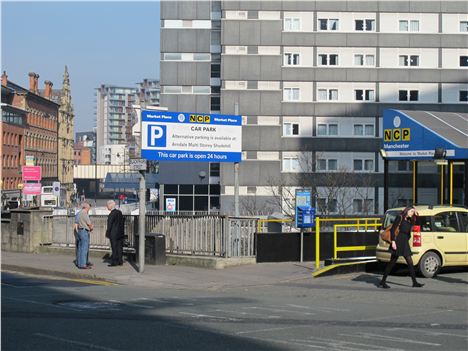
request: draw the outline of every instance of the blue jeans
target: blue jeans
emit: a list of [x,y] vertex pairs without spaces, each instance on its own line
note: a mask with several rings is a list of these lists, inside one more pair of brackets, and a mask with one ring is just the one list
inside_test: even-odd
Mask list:
[[78,260],[77,263],[78,267],[82,268],[86,267],[87,263],[87,256],[89,248],[89,232],[84,229],[80,229],[79,231],[78,229],[78,249],[77,256]]

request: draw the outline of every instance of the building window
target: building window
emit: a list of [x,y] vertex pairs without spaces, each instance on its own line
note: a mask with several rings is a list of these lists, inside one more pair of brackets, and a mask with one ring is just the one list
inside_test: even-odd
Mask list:
[[398,162],[397,167],[398,171],[405,172],[410,171],[412,169],[411,166],[412,163],[409,161],[405,161],[401,160],[399,161]]
[[339,19],[318,19],[319,29],[320,30],[331,30],[335,31],[339,29]]
[[355,30],[358,31],[375,31],[375,20],[373,19],[366,19],[364,20],[355,20]]
[[409,20],[411,21],[405,20],[400,20],[399,23],[399,31],[402,32],[409,32],[407,31],[414,32],[419,32],[419,20]]
[[297,123],[291,123],[287,122],[283,124],[283,135],[286,136],[294,136],[299,135],[299,124]]
[[283,97],[284,101],[299,101],[300,99],[300,89],[298,88],[284,88],[284,90]]
[[354,199],[353,202],[353,212],[356,213],[366,213],[373,212],[373,199]]
[[354,124],[353,128],[355,137],[356,136],[374,136],[374,125],[372,124]]
[[338,90],[336,89],[318,89],[318,100],[321,101],[334,101],[338,100]]
[[354,56],[354,64],[357,66],[374,66],[375,64],[375,55],[369,54],[370,55],[356,54]]
[[284,21],[284,31],[299,31],[300,29],[300,18],[285,18]]
[[320,136],[337,136],[338,134],[338,124],[334,123],[327,124],[319,123],[317,126],[317,135]]
[[219,111],[221,110],[220,105],[220,97],[217,97],[213,96],[209,99],[211,99],[211,110],[214,111]]
[[460,67],[468,67],[468,56],[460,56]]
[[336,159],[318,159],[316,165],[317,171],[336,171],[338,168],[338,163]]
[[468,102],[468,91],[466,90],[462,90],[460,91],[459,92],[459,101],[462,102]]
[[220,78],[220,73],[221,65],[219,64],[212,64],[211,67],[211,78]]
[[362,160],[360,159],[355,159],[353,162],[353,167],[354,171],[370,171],[368,172],[374,171],[374,161],[371,159]]
[[468,32],[468,21],[460,21],[460,32]]
[[417,55],[400,55],[399,58],[399,65],[402,66],[419,66],[419,56]]
[[419,101],[419,91],[417,90],[399,90],[399,101]]
[[375,94],[374,90],[368,89],[369,90],[357,89],[359,90],[355,90],[355,100],[362,101],[374,101],[375,99]]
[[320,54],[319,53],[318,58],[319,65],[323,66],[330,65],[334,65],[334,66],[338,65],[338,55],[336,54]]
[[296,157],[286,157],[284,158],[283,159],[283,172],[299,172],[300,170],[299,159]]
[[284,56],[284,65],[290,66],[291,65],[300,65],[300,54],[298,53],[285,53]]
[[317,198],[317,208],[318,212],[323,213],[332,213],[337,212],[337,200],[335,199]]

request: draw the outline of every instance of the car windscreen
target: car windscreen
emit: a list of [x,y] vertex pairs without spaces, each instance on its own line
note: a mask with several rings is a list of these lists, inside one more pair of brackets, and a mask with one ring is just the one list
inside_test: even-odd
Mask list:
[[387,211],[385,217],[383,227],[385,228],[392,224],[400,213],[400,211]]

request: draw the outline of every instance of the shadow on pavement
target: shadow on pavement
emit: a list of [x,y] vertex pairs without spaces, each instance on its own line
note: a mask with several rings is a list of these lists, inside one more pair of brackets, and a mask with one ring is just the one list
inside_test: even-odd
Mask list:
[[[110,287],[91,287],[103,291],[98,299],[80,296],[79,290],[86,284],[76,282],[27,277],[2,273],[2,333],[1,338],[2,350],[63,350],[67,349],[80,350],[98,349],[110,351],[125,350],[137,351],[142,350],[243,350],[272,351],[281,350],[270,343],[262,340],[258,341],[248,337],[238,337],[229,332],[229,326],[221,327],[226,333],[210,329],[207,324],[212,323],[218,327],[223,323],[231,323],[228,318],[207,316],[198,321],[196,313],[176,314],[173,317],[159,314],[165,309],[181,307],[187,309],[192,305],[193,299],[174,298],[158,299],[156,291],[154,301],[162,301],[160,305],[139,308],[135,302],[108,300],[101,298]],[[227,296],[226,298],[207,298],[195,299],[197,306],[245,302],[251,301]],[[75,295],[65,291],[66,287],[74,289]]]

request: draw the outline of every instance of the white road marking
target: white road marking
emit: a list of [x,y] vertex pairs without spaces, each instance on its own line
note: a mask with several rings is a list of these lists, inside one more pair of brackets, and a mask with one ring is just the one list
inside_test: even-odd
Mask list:
[[242,319],[227,317],[210,315],[187,312],[180,311],[177,313],[187,315],[197,318],[211,318],[228,321],[232,321],[237,322],[242,321]]
[[36,336],[62,342],[75,345],[83,346],[88,348],[91,349],[103,350],[108,351],[117,351],[117,349],[114,349],[97,345],[83,342],[75,341],[63,338],[53,336],[41,333],[35,333],[32,335]]
[[317,306],[312,307],[299,305],[293,304],[287,304],[286,306],[297,308],[299,308],[311,310],[322,310],[327,313],[336,312],[348,312],[351,310],[347,309],[342,309],[326,307],[315,307]]
[[358,320],[357,322],[380,321],[378,320],[390,319],[394,318],[398,319],[402,317],[412,317],[420,315],[425,315],[442,313],[447,312],[454,312],[451,310],[443,310],[439,311],[433,311],[417,313],[413,313],[403,314],[388,316],[371,318]]
[[[468,335],[463,335],[451,333],[441,332],[429,331],[427,330],[411,329],[411,333],[416,332],[417,332],[430,336],[451,336],[463,338],[468,339]],[[408,331],[407,329],[403,328],[388,328],[385,330],[392,331],[399,331],[404,330]]]
[[[256,313],[248,312],[234,311],[230,310],[216,309],[215,311],[217,312],[232,313],[240,314],[244,316],[249,315],[264,317],[264,315]],[[275,317],[277,317],[276,315]]]
[[357,332],[359,333],[351,334],[339,334],[339,335],[357,338],[372,339],[392,341],[403,343],[416,344],[432,346],[441,346],[441,344],[433,343],[422,341],[414,340],[403,337],[393,337],[380,334],[367,333],[361,332]]
[[46,303],[30,300],[17,298],[7,297],[3,297],[3,298],[11,300],[29,303],[34,304],[51,307],[59,308],[69,310],[77,311],[81,311],[81,310],[61,305],[57,305]]
[[307,312],[295,311],[280,309],[276,308],[272,308],[253,306],[249,306],[251,307],[243,307],[243,309],[257,309],[270,311],[277,312],[283,312],[296,314],[309,315],[314,315],[317,313]]
[[152,309],[155,307],[151,306],[145,305],[128,302],[124,302],[117,300],[107,300],[110,302],[119,304],[124,305],[137,307],[147,309]]
[[[290,327],[283,327],[269,328],[256,330],[252,330],[237,332],[234,334],[239,335],[248,334],[265,332],[283,330],[294,329],[303,328],[307,326],[292,326]],[[309,328],[309,326],[306,327]]]
[[[141,297],[139,298],[134,299],[131,301],[147,301],[156,302],[164,304],[172,304],[177,303],[177,306],[193,306],[196,304],[190,303],[179,303],[175,301],[168,301],[168,299],[149,298]],[[176,298],[176,300],[179,300],[181,298]]]

